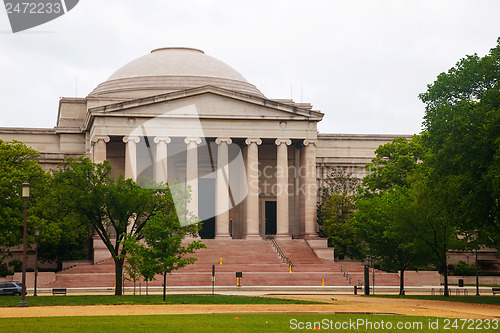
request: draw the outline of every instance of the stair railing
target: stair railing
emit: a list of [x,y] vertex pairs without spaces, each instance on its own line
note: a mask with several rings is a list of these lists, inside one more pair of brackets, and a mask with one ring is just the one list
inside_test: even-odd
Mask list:
[[[344,276],[349,283],[350,286],[352,279],[352,278],[348,271],[342,266],[340,267],[341,271],[341,274],[342,272]],[[359,280],[358,281],[359,283]]]
[[268,236],[268,238],[273,246],[278,255],[282,261],[282,262],[286,262],[290,268],[294,265],[293,264],[290,258],[286,256],[277,243],[273,236]]

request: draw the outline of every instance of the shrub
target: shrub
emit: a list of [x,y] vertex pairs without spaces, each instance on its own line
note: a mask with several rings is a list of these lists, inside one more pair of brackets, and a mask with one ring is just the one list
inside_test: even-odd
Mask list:
[[455,266],[454,275],[461,275],[466,276],[475,275],[475,266],[473,265],[468,265],[463,261],[459,261]]
[[13,259],[15,260],[11,260],[8,265],[13,268],[13,271],[16,272],[21,272],[22,270],[22,261],[18,259]]

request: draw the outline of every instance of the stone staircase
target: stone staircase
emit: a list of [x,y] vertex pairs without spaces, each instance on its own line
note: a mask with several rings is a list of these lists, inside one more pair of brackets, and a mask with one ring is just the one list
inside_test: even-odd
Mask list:
[[[281,260],[269,240],[246,240],[238,239],[222,240],[204,239],[203,242],[207,247],[196,252],[197,261],[193,264],[174,272],[167,276],[167,286],[210,286],[212,282],[211,274],[213,265],[215,265],[216,275],[215,286],[236,286],[236,272],[242,272],[241,285],[246,286],[321,286],[324,278],[325,286],[342,286],[357,285],[357,279],[363,281],[363,265],[358,262],[345,262],[341,263],[319,258],[304,239],[284,240],[277,240],[281,249],[294,263],[290,274],[288,265]],[[104,287],[113,288],[115,279],[113,259],[109,259],[96,264],[88,264],[75,266],[57,273],[55,281],[43,286],[49,288]],[[399,285],[399,279],[397,274],[376,271],[376,285]],[[352,277],[351,285],[341,272],[341,266],[347,270]],[[158,275],[156,280],[150,282],[149,286],[161,286],[163,279]],[[132,281],[125,281],[125,286],[133,286]]]

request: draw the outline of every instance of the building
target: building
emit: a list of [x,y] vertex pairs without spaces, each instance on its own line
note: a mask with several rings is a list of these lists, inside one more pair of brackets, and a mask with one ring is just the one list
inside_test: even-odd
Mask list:
[[104,82],[100,84],[85,98],[60,98],[57,125],[52,129],[0,128],[0,139],[7,141],[16,139],[41,152],[40,161],[45,169],[54,168],[67,157],[90,156],[94,162],[110,161],[114,176],[124,174],[126,178],[148,177],[160,182],[178,182],[192,186],[192,199],[189,209],[204,222],[201,238],[229,238],[260,239],[270,233],[279,238],[316,238],[317,228],[316,220],[317,188],[331,168],[342,167],[361,178],[365,173],[364,166],[373,159],[376,147],[394,139],[391,135],[319,134],[316,127],[325,114],[312,108],[311,104],[266,98],[257,88],[229,66],[197,49],[187,48],[164,48],[156,50],[121,67]]

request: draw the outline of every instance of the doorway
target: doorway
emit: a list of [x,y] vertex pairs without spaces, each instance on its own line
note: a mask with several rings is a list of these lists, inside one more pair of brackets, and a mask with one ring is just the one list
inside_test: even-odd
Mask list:
[[265,234],[268,235],[275,235],[277,231],[277,216],[276,218],[277,213],[276,206],[277,208],[276,201],[265,201]]
[[202,239],[215,239],[215,178],[198,178],[198,189],[199,193],[198,206],[198,212],[200,220],[203,224],[199,234]]

